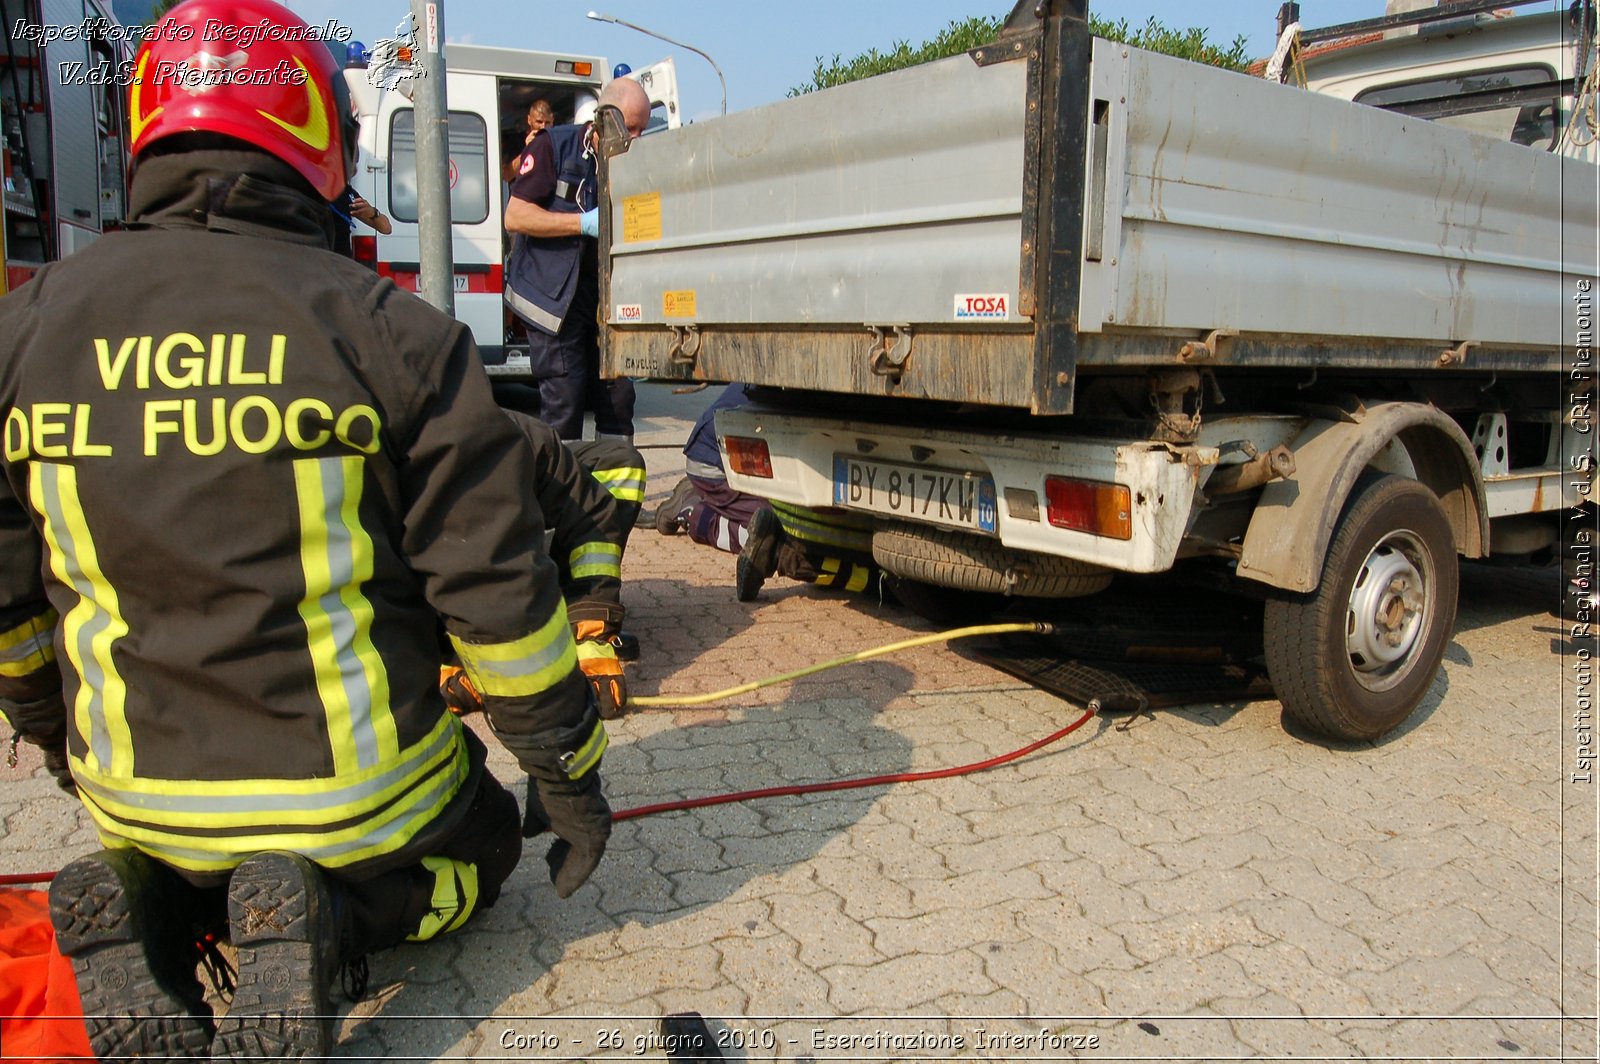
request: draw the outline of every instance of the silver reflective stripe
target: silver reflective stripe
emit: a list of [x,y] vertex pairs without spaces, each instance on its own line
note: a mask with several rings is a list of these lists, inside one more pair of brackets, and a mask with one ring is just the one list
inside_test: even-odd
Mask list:
[[514,291],[513,287],[507,286],[504,290],[504,299],[516,313],[528,321],[554,333],[559,332],[563,319],[540,308]]
[[645,472],[634,467],[619,467],[612,469],[593,470],[592,476],[614,497],[627,501],[641,501],[646,484]]
[[[404,760],[379,775],[318,793],[293,793],[294,780],[282,781],[288,785],[256,793],[237,793],[278,781],[240,781],[237,790],[207,795],[185,795],[122,790],[90,778],[87,773],[76,774],[78,786],[104,806],[107,802],[136,807],[158,824],[160,815],[185,814],[215,814],[227,816],[265,816],[273,813],[273,823],[288,826],[326,822],[330,813],[342,814],[353,807],[364,812],[385,789],[395,785],[457,741],[457,730],[446,719],[424,746],[408,751]],[[447,768],[455,762],[447,758],[440,767]],[[287,812],[299,813],[297,817],[282,817]],[[108,810],[107,815],[117,819],[123,818]]]
[[52,463],[34,463],[33,468],[39,490],[36,494],[60,552],[60,570],[83,605],[94,607],[92,616],[77,628],[73,641],[71,660],[79,669],[81,686],[77,701],[80,707],[86,705],[90,725],[87,740],[97,765],[104,769],[113,762],[113,745],[107,722],[104,696],[106,677],[94,649],[95,638],[111,626],[114,617],[100,605],[93,584],[85,573],[80,555],[82,547],[74,536],[62,503],[60,478],[62,467]]
[[[463,660],[475,682],[480,674],[484,676],[485,684],[492,689],[498,689],[507,684],[522,678],[534,676],[551,669],[559,663],[571,644],[556,640],[552,640],[543,646],[524,656],[508,660],[483,660],[473,656],[470,662]],[[464,658],[468,657],[475,646],[456,643],[458,654]],[[467,653],[461,653],[463,646]]]
[[[348,855],[360,857],[374,856],[385,852],[384,843],[403,833],[408,836],[418,828],[413,822],[416,817],[437,809],[459,783],[448,762],[441,770],[432,786],[410,803],[410,815],[399,816],[367,833],[336,843],[318,846],[296,846],[295,852],[328,867],[339,867]],[[261,850],[270,841],[257,836],[214,836],[204,836],[205,841],[215,843],[217,848],[205,849],[176,846],[164,842],[140,841],[140,849],[184,867],[212,867],[233,857],[242,857]],[[197,833],[196,840],[204,837]]]
[[21,663],[30,657],[41,653],[53,645],[53,629],[45,628],[18,644],[0,652],[0,665]]
[[[348,725],[358,768],[367,769],[379,765],[380,757],[373,719],[375,699],[366,669],[356,650],[357,638],[370,639],[371,606],[359,594],[356,533],[343,518],[347,498],[353,491],[359,500],[362,464],[357,458],[349,468],[344,457],[312,459],[317,471],[315,490],[321,491],[322,512],[301,515],[303,522],[314,518],[314,527],[302,528],[303,550],[319,551],[324,568],[319,576],[327,582],[315,591],[314,607],[327,625],[328,640],[314,640],[313,652],[330,652],[348,714]],[[354,592],[365,616],[359,622],[346,600],[346,592]],[[296,463],[297,480],[313,488],[302,463]],[[370,570],[370,547],[366,547],[364,568]],[[341,726],[339,720],[329,718],[330,729]]]
[[575,580],[596,576],[613,576],[620,578],[620,568],[621,548],[609,544],[594,543],[583,545],[571,552],[568,561],[570,573]]

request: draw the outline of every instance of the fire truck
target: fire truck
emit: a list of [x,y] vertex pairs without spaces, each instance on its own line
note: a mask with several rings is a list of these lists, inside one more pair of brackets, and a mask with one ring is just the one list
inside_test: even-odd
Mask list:
[[44,264],[76,251],[121,222],[125,211],[128,156],[123,76],[138,44],[138,28],[122,27],[101,0],[0,0],[0,168],[3,172],[3,223],[0,227],[0,295],[26,281]]

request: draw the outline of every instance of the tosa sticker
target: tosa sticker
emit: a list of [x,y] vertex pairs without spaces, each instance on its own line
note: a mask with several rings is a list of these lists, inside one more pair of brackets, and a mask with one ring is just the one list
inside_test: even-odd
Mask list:
[[954,298],[954,320],[960,321],[971,320],[1006,320],[1009,316],[1009,294],[957,294]]
[[617,304],[615,310],[616,320],[620,322],[638,322],[643,320],[642,304]]

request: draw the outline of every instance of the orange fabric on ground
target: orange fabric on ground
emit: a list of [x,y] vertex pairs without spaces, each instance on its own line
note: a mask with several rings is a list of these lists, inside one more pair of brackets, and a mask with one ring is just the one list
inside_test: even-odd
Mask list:
[[0,1052],[6,1060],[54,1061],[94,1059],[81,1015],[82,1011],[71,963],[58,951],[49,916],[48,895],[42,891],[0,888]]

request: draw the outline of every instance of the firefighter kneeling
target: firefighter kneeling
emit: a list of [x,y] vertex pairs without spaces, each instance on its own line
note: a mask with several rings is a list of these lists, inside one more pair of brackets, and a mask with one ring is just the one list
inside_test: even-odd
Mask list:
[[[544,542],[544,518],[526,487],[540,476],[527,438],[497,410],[470,335],[456,322],[332,250],[332,201],[353,172],[357,131],[342,73],[296,15],[268,0],[189,0],[160,25],[267,24],[297,30],[240,44],[229,59],[245,70],[305,69],[297,85],[244,76],[199,93],[135,78],[128,103],[135,165],[128,227],[49,267],[0,302],[0,411],[16,411],[0,476],[0,709],[85,805],[106,849],[67,865],[51,884],[51,921],[77,974],[91,1043],[100,1058],[321,1059],[332,1036],[331,987],[342,965],[368,951],[452,932],[493,903],[518,861],[524,834],[555,833],[546,857],[557,896],[572,895],[599,864],[611,827],[598,771],[607,742]],[[437,688],[439,622],[500,739],[528,775],[526,813],[486,769],[484,744],[447,710]],[[237,989],[225,1014],[215,1019],[195,975],[196,942],[213,933],[237,947]],[[183,374],[153,346],[149,385],[139,378],[143,340],[184,334],[214,354],[205,371]],[[196,34],[153,32],[135,67],[198,61]],[[575,580],[587,555],[561,562]]]
[[[550,527],[550,556],[556,562],[577,648],[578,666],[593,687],[599,716],[611,720],[626,713],[626,686],[620,661],[637,656],[637,643],[621,631],[625,611],[620,599],[622,557],[644,499],[646,476],[643,456],[630,444],[615,438],[567,443],[560,440],[552,427],[522,412],[507,409],[506,414],[528,440],[534,456],[533,489]],[[460,715],[482,710],[482,700],[457,664],[441,669],[440,686],[447,704]]]

